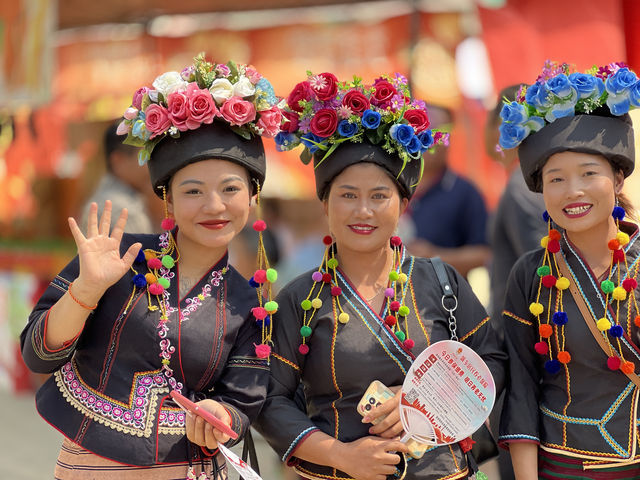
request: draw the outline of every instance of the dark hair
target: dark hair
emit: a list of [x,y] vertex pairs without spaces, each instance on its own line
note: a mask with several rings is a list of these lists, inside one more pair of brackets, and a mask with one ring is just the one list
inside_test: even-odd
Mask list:
[[104,141],[104,151],[107,171],[112,171],[111,156],[115,151],[120,151],[131,155],[135,154],[138,149],[130,145],[127,145],[122,143],[126,136],[116,134],[118,126],[123,119],[119,118],[112,122],[106,130],[104,134],[103,143]]
[[636,210],[630,200],[622,193],[619,193],[616,198],[619,206],[625,210],[625,218],[634,221],[632,222],[637,222],[638,219]]

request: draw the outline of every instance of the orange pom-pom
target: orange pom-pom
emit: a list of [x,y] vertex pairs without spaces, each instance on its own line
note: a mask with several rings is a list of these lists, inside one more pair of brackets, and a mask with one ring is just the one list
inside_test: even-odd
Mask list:
[[157,279],[155,275],[151,273],[147,273],[146,275],[145,273],[145,279],[147,283],[147,284],[151,284],[156,283]]
[[618,250],[620,247],[620,243],[618,239],[613,239],[608,241],[608,248],[611,250]]
[[560,240],[561,236],[560,232],[556,229],[550,229],[548,235],[550,240]]
[[552,335],[553,331],[553,327],[549,324],[543,324],[539,326],[539,333],[542,338],[548,338]]
[[637,315],[634,320],[634,322],[635,326],[640,328],[640,316],[638,315]]
[[635,369],[635,367],[634,363],[629,361],[625,361],[620,367],[620,369],[623,373],[628,374],[633,373]]
[[568,364],[571,360],[571,356],[569,352],[565,351],[559,351],[557,355],[557,358],[560,363],[564,364]]

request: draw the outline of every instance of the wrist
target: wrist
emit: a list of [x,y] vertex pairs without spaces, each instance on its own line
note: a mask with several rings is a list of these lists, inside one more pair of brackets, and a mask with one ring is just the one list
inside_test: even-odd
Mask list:
[[69,292],[77,303],[80,303],[92,307],[98,303],[105,291],[101,288],[90,284],[79,277],[68,286]]
[[331,459],[332,467],[343,472],[346,472],[346,461],[349,455],[349,444],[336,439],[334,439],[330,447],[329,458]]

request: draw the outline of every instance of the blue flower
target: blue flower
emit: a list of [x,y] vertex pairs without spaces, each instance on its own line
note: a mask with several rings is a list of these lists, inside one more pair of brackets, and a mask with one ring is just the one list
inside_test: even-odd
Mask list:
[[420,141],[422,145],[421,149],[423,154],[426,150],[427,150],[433,145],[434,141],[433,135],[431,129],[428,129],[422,132],[417,136]]
[[389,134],[390,132],[391,137],[401,145],[408,146],[412,139],[415,135],[414,129],[410,125],[404,124],[394,124],[390,129]]
[[627,67],[618,70],[611,76],[606,79],[605,86],[608,93],[615,95],[620,95],[627,90],[639,80],[635,73],[631,72]]
[[150,153],[148,149],[146,148],[141,148],[138,153],[138,162],[140,166],[142,166],[146,164],[146,162],[148,162],[150,158]]
[[529,129],[521,125],[510,123],[502,123],[499,128],[500,135],[499,144],[503,149],[509,149],[518,146],[523,139],[528,135]]
[[286,132],[279,132],[274,139],[276,146],[276,151],[285,151],[289,150],[299,144],[300,142],[299,138],[295,134]]
[[550,79],[544,84],[544,88],[547,92],[551,93],[560,99],[564,99],[571,96],[575,90],[571,83],[566,75],[561,73]]
[[422,143],[418,137],[414,134],[409,143],[406,147],[406,150],[412,155],[417,154],[415,153],[421,152],[422,148]]
[[546,89],[542,87],[541,83],[536,83],[527,88],[525,95],[525,99],[527,103],[531,105],[538,110],[545,111],[551,106]]
[[146,128],[145,122],[141,120],[136,120],[133,125],[132,130],[132,135],[146,141],[150,138],[150,132]]
[[545,121],[542,117],[538,116],[530,116],[523,124],[524,126],[529,128],[533,131],[536,132],[545,126]]
[[610,110],[613,115],[620,116],[625,114],[629,111],[631,103],[630,98],[630,92],[624,92],[621,95],[609,94],[606,102]]
[[260,90],[266,94],[265,97],[267,101],[268,101],[270,105],[276,105],[277,101],[273,87],[269,81],[266,78],[262,77],[256,85],[256,90]]
[[381,119],[381,114],[372,110],[368,109],[363,112],[361,120],[363,126],[367,129],[376,129],[380,125]]
[[601,78],[596,77],[592,75],[577,72],[569,75],[568,79],[576,90],[581,99],[593,97],[600,97],[604,90],[604,83]]
[[358,130],[358,127],[357,123],[352,123],[347,120],[341,120],[338,125],[337,129],[340,136],[349,138],[356,134]]
[[514,101],[509,103],[504,103],[503,107],[500,113],[500,117],[501,117],[503,121],[508,122],[520,124],[525,122],[527,119],[527,114],[525,109],[523,105]]
[[640,81],[637,81],[629,90],[629,96],[631,104],[635,106],[636,107],[640,107]]
[[314,153],[318,150],[318,146],[311,142],[320,143],[326,138],[321,137],[309,132],[301,137],[301,142],[308,148],[310,153]]
[[545,115],[545,119],[550,123],[556,120],[556,119],[575,115],[575,102],[568,101],[563,103],[555,104],[547,112]]

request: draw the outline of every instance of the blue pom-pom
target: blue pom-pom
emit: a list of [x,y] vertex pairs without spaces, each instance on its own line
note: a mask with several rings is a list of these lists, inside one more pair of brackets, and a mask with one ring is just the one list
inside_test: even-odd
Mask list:
[[249,280],[248,282],[251,287],[253,288],[257,288],[261,285],[260,284],[256,282],[252,276]]
[[135,260],[136,263],[146,263],[146,260],[144,252],[142,248],[139,251]]
[[542,215],[543,221],[546,223],[548,223],[550,219],[550,217],[547,211],[545,210]]
[[615,325],[610,328],[609,333],[614,337],[619,338],[623,336],[624,332],[623,327],[619,325]]
[[558,311],[553,314],[552,320],[555,324],[560,326],[565,325],[568,321],[568,317],[566,313],[562,311]]
[[269,327],[271,322],[271,316],[268,316],[264,318],[266,319],[256,319],[256,324],[259,326]]
[[549,374],[554,375],[558,373],[560,371],[561,367],[561,363],[557,360],[553,359],[554,360],[549,360],[545,362],[544,368]]
[[140,274],[136,274],[133,278],[132,281],[135,287],[137,287],[141,288],[146,286],[147,282],[144,275]]
[[612,214],[613,218],[620,221],[624,219],[626,213],[623,207],[617,206],[616,205],[613,209]]

